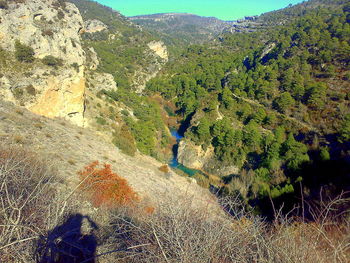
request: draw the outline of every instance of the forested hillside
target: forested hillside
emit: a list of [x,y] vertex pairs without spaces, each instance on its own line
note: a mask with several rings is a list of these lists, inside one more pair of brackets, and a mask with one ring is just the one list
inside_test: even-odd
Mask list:
[[144,51],[148,48],[147,45],[150,41],[159,40],[146,31],[141,30],[137,26],[133,24],[126,18],[119,13],[107,7],[101,5],[95,2],[82,0],[73,0],[69,2],[73,2],[79,9],[85,22],[86,21],[97,20],[102,22],[107,26],[106,30],[91,32],[87,32],[82,35],[86,46],[92,46],[95,50],[100,58],[101,64],[99,68],[100,71],[111,73],[114,77],[119,87],[128,87],[132,85],[132,81],[136,72],[148,64],[155,63],[152,57],[147,55]]
[[[350,46],[349,4],[344,1],[311,1],[262,15],[256,20],[263,25],[257,32],[236,34],[228,33],[220,35],[216,41],[187,47],[179,55],[182,45],[176,47],[177,52],[170,52],[171,59],[156,77],[149,80],[145,90],[137,94],[132,83],[138,67],[154,63],[144,51],[148,42],[157,39],[152,33],[137,27],[117,12],[93,2],[74,0],[86,20],[98,19],[108,26],[108,30],[94,33],[84,33],[85,45],[94,47],[101,61],[98,71],[112,73],[118,85],[118,90],[101,90],[98,95],[107,102],[121,103],[127,107],[122,112],[123,128],[115,137],[115,144],[130,153],[133,143],[139,151],[165,161],[169,156],[171,142],[169,129],[177,129],[185,137],[179,150],[174,147],[174,153],[182,156],[179,162],[192,168],[203,170],[194,176],[202,186],[214,189],[221,194],[240,195],[247,204],[263,209],[270,199],[283,203],[288,200],[293,207],[302,191],[311,200],[320,198],[320,190],[327,188],[330,194],[335,196],[344,190],[349,190],[349,185],[339,183],[349,177],[349,165],[345,163],[349,155],[350,95],[350,70],[349,66]],[[203,157],[207,156],[200,167],[190,165]],[[329,172],[340,166],[342,167],[334,173]],[[190,156],[186,152],[198,152]]]
[[[188,16],[150,24],[151,30],[136,24],[113,9],[88,0],[0,0],[0,262],[49,263],[59,262],[182,263],[286,263],[348,263],[350,256],[350,2],[346,0],[310,0],[294,6],[232,23],[232,27],[216,35],[222,24],[216,19]],[[170,28],[177,28],[173,34],[167,34]]]
[[159,14],[149,15],[130,17],[132,22],[154,32],[158,32],[164,41],[170,45],[184,45],[207,42],[214,39],[223,29],[230,26],[228,22],[212,17],[202,17],[191,14],[171,13],[167,13],[165,14]]
[[[262,16],[265,21],[277,19],[285,22],[284,26],[274,26],[264,31],[247,34],[228,34],[221,37],[221,46],[192,46],[185,51],[179,60],[169,65],[159,76],[148,83],[147,88],[150,93],[159,93],[167,100],[174,102],[177,107],[177,114],[182,116],[185,133],[185,140],[200,145],[204,151],[209,145],[213,145],[218,166],[235,164],[241,173],[222,178],[225,187],[221,188],[226,193],[240,193],[243,199],[255,204],[265,198],[276,198],[297,193],[302,184],[310,199],[319,194],[321,186],[336,194],[349,188],[349,164],[342,163],[341,169],[336,171],[329,168],[343,158],[349,158],[350,80],[350,6],[342,1],[311,1],[294,7]],[[303,173],[308,166],[321,169],[313,172],[311,168],[307,170],[310,174]],[[288,13],[298,14],[289,21]],[[318,8],[305,8],[313,5]],[[340,180],[345,181],[341,186]]]
[[[168,151],[170,134],[162,120],[160,106],[150,99],[139,95],[148,79],[154,77],[168,60],[167,48],[156,36],[134,24],[118,12],[108,7],[101,5],[96,2],[83,0],[71,0],[80,10],[84,21],[101,21],[108,28],[95,32],[84,32],[82,36],[84,45],[87,51],[92,46],[96,52],[100,62],[96,71],[112,74],[117,85],[117,89],[108,91],[104,89],[97,90],[97,96],[103,101],[96,104],[100,115],[96,120],[100,130],[106,131],[111,130],[113,134],[115,144],[125,152],[132,155],[138,150],[145,154],[165,160],[164,151]],[[164,50],[162,58],[151,50],[151,45],[155,45],[157,49]],[[116,120],[116,112],[113,108],[115,103],[122,109]],[[115,120],[119,123],[115,132]],[[93,78],[91,82],[93,86]]]

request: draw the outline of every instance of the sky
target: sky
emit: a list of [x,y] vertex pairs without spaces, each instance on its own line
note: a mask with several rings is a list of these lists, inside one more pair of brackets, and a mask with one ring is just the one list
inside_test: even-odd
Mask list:
[[294,4],[302,2],[304,0],[94,0],[107,6],[111,7],[126,16],[131,16],[160,13],[171,13],[175,12],[184,13],[190,13],[202,16],[213,16],[223,20],[234,20],[252,15],[259,15],[262,13],[286,7],[290,4]]

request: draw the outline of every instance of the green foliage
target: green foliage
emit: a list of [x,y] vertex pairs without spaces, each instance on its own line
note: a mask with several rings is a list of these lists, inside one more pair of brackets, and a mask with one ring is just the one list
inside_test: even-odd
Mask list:
[[32,63],[34,60],[34,51],[32,48],[21,43],[20,41],[16,40],[15,43],[15,56],[17,60],[21,62]]
[[53,67],[62,66],[63,62],[62,59],[60,59],[50,55],[46,56],[42,59],[43,64]]
[[330,156],[329,149],[326,147],[322,147],[320,153],[320,159],[323,161],[328,161],[330,160]]
[[197,140],[194,140],[198,143],[196,144],[200,144],[209,145],[211,141],[211,131],[210,133],[211,124],[209,120],[205,117],[204,117],[199,121],[199,125],[195,128],[194,134],[196,135]]
[[251,149],[256,150],[259,148],[262,139],[262,135],[257,124],[254,120],[252,120],[244,127],[243,134],[243,141],[245,145]]
[[154,134],[156,130],[154,128],[151,122],[150,121],[142,122],[135,121],[131,118],[128,118],[126,122],[127,122],[128,126],[130,127],[136,141],[137,148],[143,153],[147,155],[153,155],[156,153],[154,152],[155,146],[155,138]]
[[107,121],[102,117],[96,117],[96,123],[103,126],[107,124]]
[[295,102],[293,98],[292,97],[289,92],[284,92],[278,97],[274,100],[274,106],[278,111],[282,113],[286,113],[294,104]]
[[23,97],[24,93],[23,89],[19,88],[14,89],[12,90],[13,94],[14,95],[16,99],[21,99]]
[[119,131],[117,131],[113,134],[114,136],[113,142],[122,152],[131,156],[134,156],[137,150],[135,145],[134,138],[128,126],[123,124]]
[[309,157],[307,153],[307,149],[306,145],[296,141],[293,135],[294,134],[289,134],[287,139],[282,146],[282,155],[284,159],[286,162],[287,168],[295,170],[299,169],[301,164],[302,164],[309,161]]
[[307,100],[307,104],[312,107],[318,109],[320,109],[324,107],[325,103],[327,87],[325,83],[319,83],[321,82],[313,84],[311,87],[310,86],[307,92],[308,95]]
[[342,142],[349,142],[350,140],[350,114],[347,114],[344,119],[341,126],[340,131],[339,141]]
[[[121,89],[117,91],[105,91],[105,95],[114,101],[118,101],[123,103],[133,111],[135,118],[125,114],[124,115],[124,119],[135,141],[137,149],[144,154],[151,155],[154,157],[159,158],[158,152],[163,148],[169,144],[169,136],[162,119],[160,106],[156,103],[145,97],[139,96],[138,94]],[[118,144],[116,137],[115,143]],[[130,140],[129,136],[126,136]]]

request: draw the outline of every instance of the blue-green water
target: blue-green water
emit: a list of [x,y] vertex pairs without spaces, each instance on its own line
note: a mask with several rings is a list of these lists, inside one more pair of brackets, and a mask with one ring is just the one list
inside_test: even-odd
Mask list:
[[195,175],[196,174],[203,174],[203,172],[199,170],[191,169],[179,163],[177,159],[178,147],[178,145],[183,136],[180,135],[177,130],[171,129],[171,135],[175,138],[177,143],[173,148],[173,157],[169,164],[172,168],[181,170],[189,176],[191,177]]

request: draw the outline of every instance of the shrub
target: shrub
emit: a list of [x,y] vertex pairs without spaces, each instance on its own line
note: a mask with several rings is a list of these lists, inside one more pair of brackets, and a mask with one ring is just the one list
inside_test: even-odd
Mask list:
[[13,89],[12,92],[15,98],[17,99],[21,99],[24,94],[24,93],[23,89],[19,88],[15,88],[17,89]]
[[116,131],[113,135],[114,136],[113,143],[124,153],[131,156],[134,156],[137,150],[136,147],[134,139],[127,125],[124,124],[121,128],[120,131]]
[[36,94],[36,90],[33,85],[28,85],[26,88],[27,93],[30,95],[35,96]]
[[14,142],[18,144],[23,144],[25,141],[24,137],[20,135],[14,135],[13,138]]
[[64,12],[61,10],[59,10],[57,16],[60,20],[64,18],[65,16]]
[[128,115],[129,117],[129,112],[127,110],[123,109],[121,112],[121,114],[127,117]]
[[78,63],[74,62],[76,63],[71,64],[72,67],[78,72],[79,72],[79,67]]
[[105,248],[119,252],[112,255],[108,262],[122,262],[123,258],[128,257],[128,263],[170,262],[195,263],[209,262],[214,263],[283,262],[323,263],[334,262],[346,262],[349,255],[347,238],[349,231],[346,225],[338,226],[330,218],[326,219],[328,211],[324,211],[324,217],[320,217],[320,222],[306,223],[297,220],[293,222],[285,217],[279,217],[274,223],[268,224],[251,212],[244,210],[244,202],[238,198],[219,200],[226,212],[216,216],[212,209],[208,214],[208,209],[195,204],[196,200],[186,195],[174,198],[169,195],[158,196],[158,202],[151,214],[143,213],[135,213],[135,209],[131,211],[119,209],[112,212],[112,222],[106,234],[109,238]]
[[42,32],[42,36],[47,36],[52,37],[54,34],[55,33],[51,30],[46,30]]
[[102,125],[106,125],[107,123],[107,122],[104,118],[100,117],[96,117],[96,120],[97,124]]
[[21,43],[20,41],[16,40],[15,45],[15,56],[18,61],[23,62],[30,63],[34,61],[34,53],[35,55],[33,48],[32,48]]
[[60,8],[65,9],[66,7],[66,1],[64,0],[58,0],[51,5],[55,6],[53,7],[57,9]]
[[55,173],[52,169],[48,167],[45,161],[40,159],[34,154],[19,147],[12,147],[0,145],[0,239],[0,262],[33,262],[35,242],[39,237],[40,233],[45,233],[46,229],[56,224],[57,217],[53,216],[60,208],[56,198],[56,191],[53,186]]
[[42,62],[46,65],[53,67],[62,66],[63,61],[61,61],[63,60],[50,55],[46,56],[42,59]]
[[80,176],[81,181],[80,186],[81,190],[87,193],[91,199],[92,203],[97,207],[104,206],[111,208],[121,206],[131,206],[140,200],[137,194],[128,184],[126,180],[115,173],[113,173],[109,164],[103,164],[102,168],[97,160],[87,166],[81,171],[77,172]]
[[167,173],[171,170],[169,170],[169,166],[167,165],[163,165],[158,168],[161,172],[166,173]]

